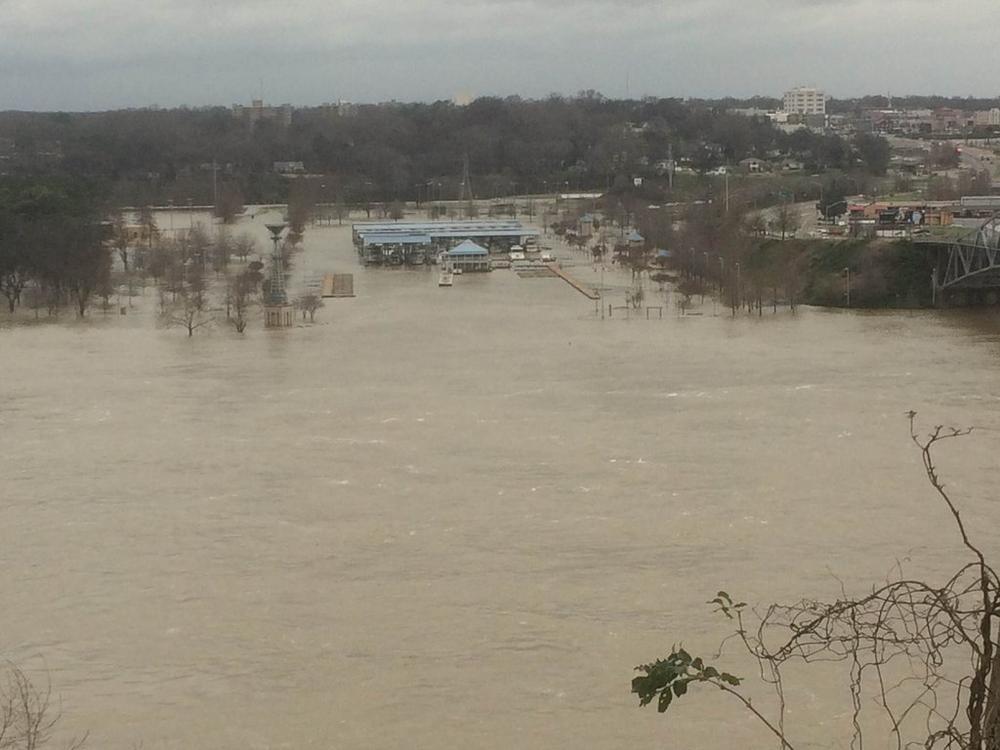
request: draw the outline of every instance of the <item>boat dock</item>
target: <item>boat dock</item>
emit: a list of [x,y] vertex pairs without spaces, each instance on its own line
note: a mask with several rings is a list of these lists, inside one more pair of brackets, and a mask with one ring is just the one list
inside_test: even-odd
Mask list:
[[568,275],[555,263],[545,264],[554,274],[562,279],[572,287],[589,299],[594,300],[600,299],[600,295],[594,290],[584,286],[579,282]]

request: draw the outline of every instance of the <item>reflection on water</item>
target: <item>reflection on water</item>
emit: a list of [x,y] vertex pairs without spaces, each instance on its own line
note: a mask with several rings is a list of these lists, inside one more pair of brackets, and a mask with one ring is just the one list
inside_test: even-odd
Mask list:
[[[698,317],[599,322],[592,303],[557,279],[520,279],[508,272],[461,277],[452,289],[438,289],[433,272],[357,268],[346,227],[310,230],[294,282],[317,270],[354,271],[357,299],[328,301],[312,326],[240,337],[221,326],[193,337],[153,326],[151,290],[130,316],[0,328],[3,365],[0,492],[3,656],[49,671],[64,704],[66,730],[90,729],[101,748],[149,747],[602,748],[661,742],[668,728],[659,716],[637,710],[628,692],[630,669],[680,640],[707,651],[722,633],[703,602],[721,586],[753,601],[836,591],[831,572],[857,587],[885,574],[898,556],[931,569],[955,551],[938,533],[944,517],[925,491],[902,413],[913,407],[929,421],[979,425],[981,435],[942,452],[942,468],[981,529],[1000,521],[1000,508],[989,502],[1000,413],[995,373],[1000,339],[996,317],[936,312],[871,314],[809,310],[763,318]],[[687,719],[728,717],[729,723],[672,720],[670,740],[678,747],[719,747],[759,740],[756,729],[711,697],[685,707]],[[823,724],[844,699],[814,683],[795,708],[824,743]],[[572,271],[587,281],[596,273],[583,265]]]

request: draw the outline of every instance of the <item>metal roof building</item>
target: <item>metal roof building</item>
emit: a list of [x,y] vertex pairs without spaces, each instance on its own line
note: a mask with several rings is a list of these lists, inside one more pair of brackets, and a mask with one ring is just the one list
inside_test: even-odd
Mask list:
[[391,244],[406,245],[429,245],[431,242],[431,236],[424,234],[396,233],[362,234],[362,241],[365,246],[374,245],[387,245]]
[[432,241],[439,239],[479,239],[488,241],[492,238],[523,238],[540,236],[539,230],[526,227],[516,220],[466,220],[462,221],[400,222],[370,222],[356,223],[352,226],[355,243],[364,244],[366,237],[395,235],[426,236]]

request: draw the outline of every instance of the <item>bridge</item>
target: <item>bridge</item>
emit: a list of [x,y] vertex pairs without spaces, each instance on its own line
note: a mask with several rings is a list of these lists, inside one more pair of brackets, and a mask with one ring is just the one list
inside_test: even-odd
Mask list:
[[932,278],[935,303],[939,305],[996,304],[1000,299],[1000,214],[996,214],[980,226],[950,237],[931,236],[915,239],[915,243],[937,251],[937,256]]

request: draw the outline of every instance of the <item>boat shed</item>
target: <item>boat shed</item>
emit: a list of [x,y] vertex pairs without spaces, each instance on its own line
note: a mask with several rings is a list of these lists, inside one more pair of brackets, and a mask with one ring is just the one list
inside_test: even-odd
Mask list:
[[426,249],[431,245],[431,239],[427,234],[407,233],[375,233],[363,235],[360,250],[363,261],[367,264],[372,263],[396,263],[405,262],[411,264],[420,264],[425,262]]
[[491,270],[489,259],[489,250],[467,239],[448,251],[447,257],[452,267],[456,269],[460,269],[464,272],[479,272]]

